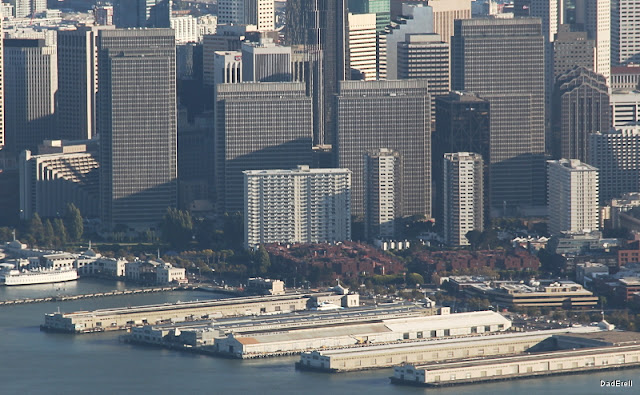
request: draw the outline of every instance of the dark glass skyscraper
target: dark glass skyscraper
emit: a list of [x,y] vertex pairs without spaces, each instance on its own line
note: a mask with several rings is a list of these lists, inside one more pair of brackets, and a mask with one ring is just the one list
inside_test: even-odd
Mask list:
[[350,72],[349,65],[348,26],[346,0],[288,0],[287,5],[287,21],[286,40],[289,45],[303,45],[309,53],[316,53],[321,50],[319,57],[320,61],[310,63],[319,69],[318,75],[321,83],[314,84],[312,95],[318,105],[314,107],[314,144],[335,144],[334,122],[336,115],[334,96],[338,90],[338,82],[349,78]]
[[102,217],[104,225],[112,226],[123,224],[138,229],[153,227],[160,222],[168,207],[175,207],[177,198],[176,180],[177,172],[175,37],[172,29],[149,29],[121,30],[101,30],[98,35],[98,60],[97,131],[100,137]]
[[452,42],[452,69],[453,89],[473,92],[488,100],[491,106],[490,167],[490,205],[496,208],[518,208],[524,210],[546,206],[545,135],[545,74],[544,39],[539,18],[498,19],[482,18],[467,20],[455,20],[455,33]]

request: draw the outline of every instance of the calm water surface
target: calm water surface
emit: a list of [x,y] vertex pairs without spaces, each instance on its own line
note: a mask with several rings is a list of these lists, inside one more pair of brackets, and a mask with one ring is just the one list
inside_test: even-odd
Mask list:
[[[125,344],[118,341],[119,332],[81,335],[55,334],[40,332],[39,328],[44,314],[59,309],[64,312],[131,305],[162,303],[219,297],[214,294],[201,292],[173,292],[130,296],[122,296],[74,301],[0,307],[0,394],[264,394],[403,394],[472,395],[517,394],[640,394],[640,369],[495,383],[440,389],[430,389],[394,386],[389,383],[390,369],[337,375],[296,371],[293,365],[297,358],[282,358],[241,361],[216,358]],[[60,292],[49,286],[0,287],[0,299],[8,299],[49,296]],[[66,285],[65,294],[94,292],[126,288],[123,283],[83,279]],[[600,388],[599,379],[634,379],[634,389]]]

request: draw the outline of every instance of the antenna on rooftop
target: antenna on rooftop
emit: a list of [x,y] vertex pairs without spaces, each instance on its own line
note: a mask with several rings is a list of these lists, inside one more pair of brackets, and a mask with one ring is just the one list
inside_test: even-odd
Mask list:
[[16,232],[14,228],[12,232],[13,237],[13,241],[16,241]]
[[157,256],[159,260],[160,258],[160,248],[158,248],[157,252]]

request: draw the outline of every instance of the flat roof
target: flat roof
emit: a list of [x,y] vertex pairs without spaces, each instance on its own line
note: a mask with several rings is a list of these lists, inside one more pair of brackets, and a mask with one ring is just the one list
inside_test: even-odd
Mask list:
[[591,333],[571,333],[566,336],[578,338],[593,340],[597,340],[613,344],[614,345],[640,344],[640,333],[636,332],[615,330],[613,331],[603,331]]

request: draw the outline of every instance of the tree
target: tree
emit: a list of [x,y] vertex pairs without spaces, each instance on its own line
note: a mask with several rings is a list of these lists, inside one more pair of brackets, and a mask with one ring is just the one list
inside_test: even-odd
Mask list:
[[257,275],[264,275],[268,273],[271,266],[270,258],[268,253],[263,245],[260,245],[257,251],[254,256],[254,270]]
[[423,276],[417,273],[409,273],[406,278],[406,284],[410,286],[414,286],[423,284],[424,280]]
[[42,221],[38,213],[35,213],[31,219],[29,225],[28,232],[38,244],[43,243],[44,237],[44,226]]
[[43,235],[41,241],[42,244],[47,247],[51,247],[54,243],[55,234],[54,231],[51,221],[47,219],[43,227]]
[[471,230],[465,234],[465,236],[469,242],[472,250],[476,250],[478,247],[482,239],[482,232],[477,230]]
[[75,242],[81,240],[83,235],[84,230],[83,225],[83,219],[80,211],[72,202],[67,205],[64,221],[70,240]]
[[161,224],[162,236],[164,241],[168,243],[175,248],[184,248],[189,244],[193,236],[193,221],[189,212],[173,208],[168,208]]
[[55,241],[56,239],[58,245],[61,246],[66,244],[68,240],[68,236],[67,231],[62,219],[60,218],[56,218],[53,223],[53,229],[55,237]]

